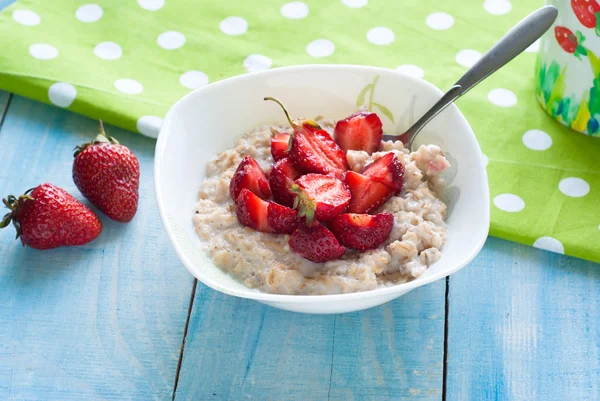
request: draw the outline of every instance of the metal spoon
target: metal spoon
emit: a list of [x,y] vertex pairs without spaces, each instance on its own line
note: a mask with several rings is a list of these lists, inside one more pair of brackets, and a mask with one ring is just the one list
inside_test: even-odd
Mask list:
[[557,17],[558,11],[554,6],[546,6],[537,10],[522,20],[515,26],[488,51],[475,65],[471,67],[439,101],[403,134],[399,135],[383,135],[384,141],[401,139],[410,150],[417,135],[426,124],[459,97],[463,95],[473,87],[510,61],[522,52],[549,29]]

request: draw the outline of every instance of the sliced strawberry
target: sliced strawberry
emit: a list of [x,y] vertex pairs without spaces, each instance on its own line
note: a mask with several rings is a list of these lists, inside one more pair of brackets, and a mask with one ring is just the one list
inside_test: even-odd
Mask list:
[[380,213],[376,215],[346,213],[335,217],[329,224],[330,229],[342,245],[346,247],[362,251],[376,248],[383,243],[389,236],[393,227],[394,221],[394,216],[389,213]]
[[319,174],[307,174],[296,180],[296,186],[292,187],[292,190],[297,196],[294,206],[300,208],[299,217],[306,216],[307,225],[311,226],[313,217],[320,221],[327,221],[343,212],[350,202],[351,198],[351,194],[342,181],[332,176],[328,176]]
[[285,206],[292,207],[294,202],[295,195],[290,190],[291,186],[293,185],[295,180],[301,176],[301,174],[293,165],[289,158],[285,158],[276,162],[270,174],[269,181],[270,186],[274,199],[276,202]]
[[368,112],[359,112],[352,115],[344,119],[337,122],[334,133],[335,139],[341,148],[346,152],[349,150],[363,150],[370,154],[376,151],[379,147],[383,137],[382,122],[376,113]]
[[346,183],[352,195],[352,198],[346,212],[349,213],[368,213],[374,210],[380,206],[393,196],[395,190],[392,188],[367,176],[349,170],[346,176]]
[[298,227],[299,221],[297,211],[288,207],[280,205],[274,202],[268,202],[267,217],[268,224],[270,225],[275,233],[291,234]]
[[271,153],[274,161],[277,161],[287,157],[288,153],[289,141],[290,135],[286,133],[279,133],[274,136],[271,140]]
[[302,224],[291,235],[288,242],[291,249],[302,257],[310,261],[317,263],[321,263],[340,258],[344,254],[345,250],[340,244],[332,232],[318,222],[309,227]]
[[230,194],[232,199],[236,201],[242,189],[246,188],[261,198],[266,199],[271,196],[271,192],[267,178],[263,170],[253,158],[247,155],[240,163],[230,182]]
[[374,180],[383,183],[392,188],[398,193],[399,193],[402,188],[403,183],[404,167],[400,161],[397,158],[393,152],[390,152],[364,168],[362,174],[372,178]]
[[240,223],[261,232],[273,232],[274,230],[270,225],[268,219],[268,210],[269,202],[264,201],[255,194],[246,188],[242,188],[236,201],[237,207],[236,215]]
[[304,127],[294,129],[292,136],[292,142],[289,154],[290,160],[293,162],[297,169],[304,173],[332,174],[341,179],[343,179],[345,173],[349,168],[345,153],[337,144],[325,130],[311,130]]

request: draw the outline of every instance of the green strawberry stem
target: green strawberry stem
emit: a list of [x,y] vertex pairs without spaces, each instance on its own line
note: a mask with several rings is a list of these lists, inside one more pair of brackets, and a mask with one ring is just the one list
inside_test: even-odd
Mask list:
[[273,101],[275,102],[282,108],[289,123],[292,128],[297,128],[298,126],[291,118],[289,113],[283,103],[277,99],[272,97],[264,97],[264,101]]
[[35,188],[31,188],[18,198],[12,195],[8,196],[2,200],[6,208],[10,210],[2,219],[0,222],[0,229],[7,227],[11,221],[16,230],[16,238],[18,239],[21,233],[21,229],[20,224],[18,220],[18,215],[20,210],[25,202],[29,200],[35,200],[30,194]]
[[89,146],[93,145],[106,143],[115,144],[119,144],[118,140],[113,137],[106,134],[103,124],[102,120],[99,120],[99,133],[92,142],[86,143],[75,147],[74,150],[75,151],[74,156],[75,157]]
[[294,184],[289,190],[296,195],[294,201],[293,208],[298,210],[298,217],[305,217],[306,222],[307,226],[311,227],[314,220],[316,207],[316,202],[307,195],[305,191],[296,184]]
[[600,12],[598,12],[594,14],[596,19],[596,23],[595,32],[597,36],[600,36]]

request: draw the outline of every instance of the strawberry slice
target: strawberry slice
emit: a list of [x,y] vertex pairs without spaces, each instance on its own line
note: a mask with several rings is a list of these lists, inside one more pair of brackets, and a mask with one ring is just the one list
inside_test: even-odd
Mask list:
[[363,169],[362,174],[371,178],[376,181],[380,182],[394,189],[398,193],[401,191],[403,183],[404,167],[393,152],[390,152],[385,155],[374,162],[368,165]]
[[295,196],[290,189],[296,179],[300,177],[301,173],[295,168],[289,158],[283,158],[275,163],[273,168],[270,173],[269,182],[273,197],[276,202],[282,205],[290,207],[293,205]]
[[282,159],[288,157],[288,151],[289,141],[290,135],[286,133],[279,133],[274,136],[271,140],[271,153],[275,162]]
[[247,188],[242,188],[236,201],[237,207],[236,214],[240,223],[261,232],[273,232],[274,230],[270,225],[268,219],[268,209],[269,203],[263,200]]
[[383,243],[389,236],[393,227],[394,221],[394,216],[389,213],[380,213],[376,215],[346,213],[337,216],[330,222],[329,227],[341,244],[346,247],[362,251],[376,248]]
[[342,181],[332,176],[328,176],[319,174],[307,174],[296,180],[296,185],[292,186],[292,190],[297,196],[294,202],[294,208],[299,208],[299,216],[302,217],[306,216],[306,223],[310,227],[314,218],[320,221],[327,221],[343,212],[350,202],[351,198],[351,194]]
[[348,171],[345,182],[351,192],[352,198],[346,211],[348,213],[368,213],[374,210],[380,206],[393,196],[395,189],[384,184],[369,177],[352,171]]
[[326,131],[321,129],[317,123],[311,120],[293,121],[282,103],[278,100],[267,96],[264,100],[272,100],[279,104],[282,108],[289,122],[293,129],[291,136],[291,145],[289,149],[289,158],[297,169],[304,173],[332,174],[341,179],[343,179],[345,172],[350,168],[345,153],[337,144]]
[[267,221],[275,233],[291,234],[293,232],[297,229],[299,222],[297,211],[288,207],[280,205],[274,202],[268,202],[267,215]]
[[242,189],[246,188],[264,200],[271,196],[271,192],[267,178],[264,172],[257,162],[251,156],[246,156],[240,163],[230,182],[230,192],[231,198],[235,201],[237,200]]
[[334,132],[335,140],[344,151],[353,150],[360,150],[368,152],[370,154],[376,151],[379,147],[383,137],[382,122],[376,113],[368,112],[359,112],[352,115],[344,119],[337,122]]
[[292,233],[288,242],[291,249],[302,257],[310,261],[317,263],[322,263],[339,258],[344,254],[345,250],[340,244],[332,232],[318,222],[309,227],[302,225]]

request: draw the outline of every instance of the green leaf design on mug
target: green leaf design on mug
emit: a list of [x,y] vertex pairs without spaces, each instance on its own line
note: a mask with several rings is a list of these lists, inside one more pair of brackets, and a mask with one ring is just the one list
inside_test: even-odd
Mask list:
[[[374,76],[374,78],[372,83],[366,85],[360,92],[357,98],[356,102],[356,106],[364,106],[366,101],[367,103],[366,107],[368,111],[373,111],[373,107],[375,107],[393,123],[394,123],[394,119],[393,114],[387,107],[379,103],[373,101],[374,95],[374,91],[378,81],[380,75]],[[368,100],[366,99],[368,94]]]
[[565,78],[566,66],[561,71],[551,92],[546,105],[546,109],[551,115],[556,116],[552,109],[554,104],[559,104],[563,96],[566,85]]
[[600,61],[596,55],[591,51],[588,48],[587,54],[595,77],[598,77],[600,74]]
[[386,107],[378,103],[373,102],[373,106],[377,107],[381,112],[383,114],[393,123],[394,123],[394,120],[393,115],[390,110]]
[[359,106],[364,105],[365,99],[367,93],[374,88],[373,84],[368,84],[360,92],[356,102],[356,106]]

